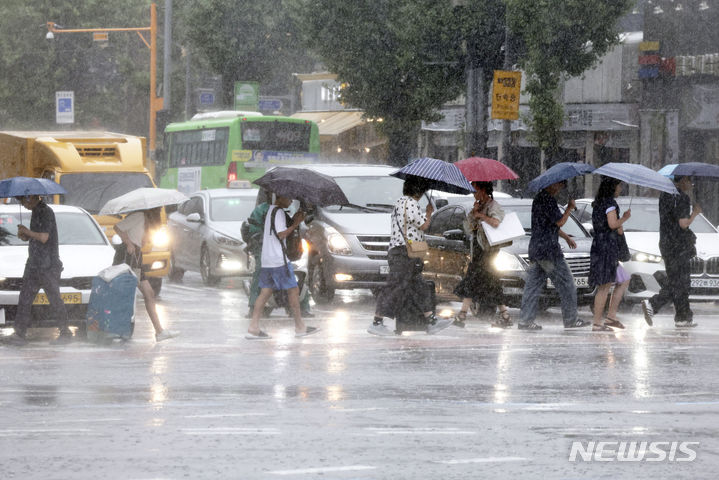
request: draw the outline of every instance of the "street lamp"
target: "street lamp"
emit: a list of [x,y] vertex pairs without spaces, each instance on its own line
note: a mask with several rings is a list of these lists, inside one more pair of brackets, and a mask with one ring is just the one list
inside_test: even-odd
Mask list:
[[[65,29],[52,22],[47,22],[47,26],[48,32],[45,38],[49,40],[54,39],[55,34],[76,33],[96,33],[119,32],[136,32],[143,42],[150,50],[150,101],[149,108],[150,112],[149,133],[148,137],[149,143],[150,157],[153,162],[152,166],[154,170],[154,155],[156,143],[156,121],[157,111],[163,108],[163,98],[156,95],[156,52],[157,46],[156,39],[157,29],[156,6],[154,2],[151,6],[151,24],[149,27],[103,28]],[[142,32],[149,32],[150,38],[149,44]]]

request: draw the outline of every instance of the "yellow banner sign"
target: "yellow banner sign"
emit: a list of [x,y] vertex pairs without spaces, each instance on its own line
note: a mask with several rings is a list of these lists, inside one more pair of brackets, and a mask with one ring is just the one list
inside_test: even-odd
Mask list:
[[506,71],[494,70],[491,119],[516,120],[519,118],[519,106],[521,86],[521,72],[515,71]]

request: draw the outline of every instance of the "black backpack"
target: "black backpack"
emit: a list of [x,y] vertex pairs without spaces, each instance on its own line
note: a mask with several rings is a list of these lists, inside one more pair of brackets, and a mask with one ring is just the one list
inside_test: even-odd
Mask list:
[[[302,250],[301,239],[299,229],[294,229],[285,239],[285,244],[280,239],[280,243],[284,254],[289,261],[295,261],[300,259],[302,255]],[[271,230],[277,237],[279,239],[278,233],[275,227],[275,221],[277,212],[282,211],[285,215],[286,225],[289,227],[292,223],[292,219],[283,209],[276,207],[273,211],[271,221]]]

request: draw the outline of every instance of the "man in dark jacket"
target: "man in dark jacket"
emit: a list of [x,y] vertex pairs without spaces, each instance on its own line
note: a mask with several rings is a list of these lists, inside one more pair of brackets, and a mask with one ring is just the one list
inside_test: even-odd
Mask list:
[[31,307],[40,287],[44,290],[53,312],[57,317],[60,335],[53,343],[68,343],[72,338],[72,334],[68,327],[68,315],[59,290],[60,276],[63,267],[59,257],[58,235],[54,211],[37,195],[17,197],[21,204],[27,209],[32,211],[30,228],[20,224],[17,234],[22,241],[29,241],[28,252],[28,259],[25,267],[14,324],[14,334],[6,340],[17,345],[24,345],[26,341],[26,333],[31,317]]
[[696,254],[696,238],[689,227],[694,220],[702,211],[701,207],[695,203],[692,209],[690,195],[693,187],[689,176],[675,178],[675,184],[679,192],[678,196],[662,192],[659,201],[660,231],[659,247],[665,266],[667,276],[659,292],[651,298],[641,301],[645,320],[649,325],[653,325],[653,315],[669,302],[673,302],[675,309],[675,316],[674,320],[677,327],[693,327],[697,325],[693,320],[693,313],[689,304],[689,292],[691,283],[690,274],[690,261]]

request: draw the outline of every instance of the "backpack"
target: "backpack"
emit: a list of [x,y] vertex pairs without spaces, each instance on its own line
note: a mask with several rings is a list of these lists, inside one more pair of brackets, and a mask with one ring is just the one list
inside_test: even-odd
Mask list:
[[241,226],[241,238],[247,245],[249,253],[254,256],[260,255],[262,247],[264,227],[267,212],[269,209],[269,204],[263,203],[254,208],[252,213]]
[[[302,250],[301,239],[299,229],[294,229],[285,239],[285,244],[280,239],[280,243],[284,254],[289,261],[295,261],[300,259],[302,255]],[[284,213],[287,226],[291,225],[292,221],[291,217],[281,208],[278,207],[273,210],[271,221],[271,230],[277,237],[279,239],[278,233],[275,227],[275,221],[277,213],[281,211]]]

